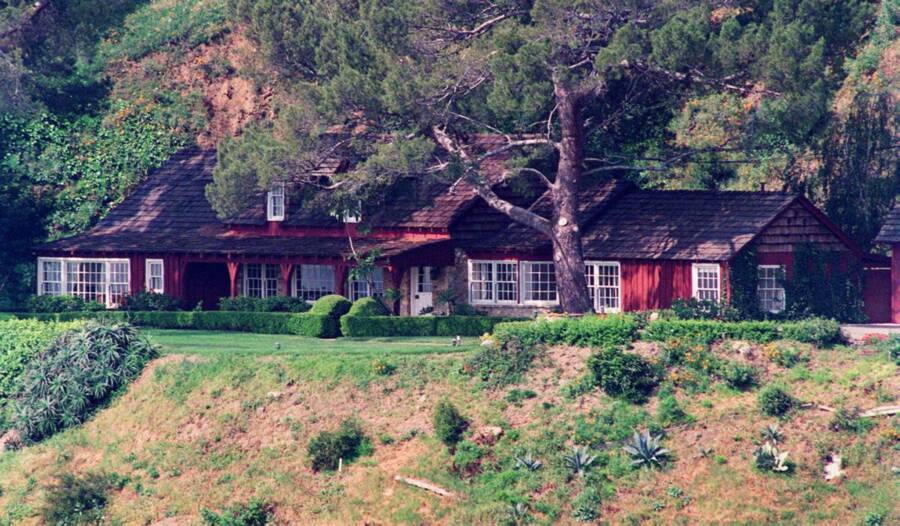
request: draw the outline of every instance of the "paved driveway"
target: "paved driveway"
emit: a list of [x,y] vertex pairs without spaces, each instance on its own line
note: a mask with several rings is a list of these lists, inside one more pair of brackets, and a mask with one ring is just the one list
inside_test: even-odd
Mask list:
[[900,334],[900,324],[848,324],[841,327],[842,332],[847,339],[852,340],[861,340],[865,335],[874,334]]

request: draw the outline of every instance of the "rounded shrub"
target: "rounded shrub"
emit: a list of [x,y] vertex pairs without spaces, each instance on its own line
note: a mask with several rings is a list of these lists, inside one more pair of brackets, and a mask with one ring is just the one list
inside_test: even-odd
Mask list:
[[758,398],[758,404],[762,413],[769,416],[782,416],[788,412],[793,408],[795,401],[793,397],[785,391],[781,386],[771,385],[760,391]]
[[596,384],[600,386],[608,395],[637,403],[644,402],[659,382],[659,375],[655,367],[636,353],[627,353],[618,348],[608,347],[591,356],[588,361],[588,366],[595,378]]
[[323,315],[338,318],[348,312],[353,304],[346,298],[340,295],[333,294],[324,296],[318,299],[313,305],[309,311],[312,314]]
[[464,432],[468,426],[468,421],[464,418],[453,404],[447,400],[440,400],[435,408],[433,420],[436,437],[448,446],[454,446],[460,441]]
[[308,445],[307,451],[311,462],[311,466],[314,471],[331,470],[337,469],[341,460],[348,462],[360,456],[364,445],[369,441],[358,422],[354,420],[344,420],[336,431],[323,431],[313,438]]
[[364,297],[353,303],[347,315],[352,316],[370,317],[373,316],[388,316],[391,314],[381,301],[372,297]]

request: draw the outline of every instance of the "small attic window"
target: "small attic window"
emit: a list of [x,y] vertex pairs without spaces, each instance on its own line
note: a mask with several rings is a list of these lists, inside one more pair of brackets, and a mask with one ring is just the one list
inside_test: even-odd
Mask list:
[[285,190],[284,183],[275,183],[271,188],[267,195],[267,217],[268,221],[283,221],[285,214]]

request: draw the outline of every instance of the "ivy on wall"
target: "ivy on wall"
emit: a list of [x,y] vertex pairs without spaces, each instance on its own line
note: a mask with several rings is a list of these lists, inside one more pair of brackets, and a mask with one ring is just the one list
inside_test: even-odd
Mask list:
[[861,264],[846,257],[843,252],[824,250],[811,244],[801,244],[794,247],[794,273],[785,285],[787,303],[786,316],[793,318],[816,316],[836,319],[842,321],[865,321],[863,309],[863,272]]
[[758,289],[757,249],[752,246],[743,250],[732,260],[729,270],[730,292],[731,296],[730,300],[731,306],[738,314],[740,319],[753,319],[761,317],[763,313],[759,310]]

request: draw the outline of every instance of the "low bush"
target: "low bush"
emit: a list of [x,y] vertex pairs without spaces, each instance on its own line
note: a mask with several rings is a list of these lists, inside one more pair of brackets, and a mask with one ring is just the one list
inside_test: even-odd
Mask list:
[[340,461],[349,462],[360,456],[364,450],[364,446],[368,443],[368,439],[358,422],[354,420],[344,420],[336,431],[323,431],[313,438],[308,445],[307,450],[313,471],[321,471],[325,470],[332,471],[338,468]]
[[572,503],[572,516],[577,520],[584,522],[594,522],[599,518],[601,501],[601,496],[595,488],[591,487],[587,487],[576,496]]
[[681,320],[661,319],[649,323],[642,336],[645,340],[658,341],[665,341],[676,339],[699,342],[707,344],[720,340],[729,339],[747,340],[758,343],[766,343],[780,339],[789,339],[821,346],[841,342],[840,326],[836,321],[814,318],[792,322],[758,321],[728,322],[709,320]]
[[62,473],[55,484],[49,486],[46,491],[45,503],[41,513],[44,524],[53,525],[86,525],[107,524],[105,512],[108,501],[108,492],[115,487],[117,478],[108,475],[93,473],[82,476],[76,476],[70,473]]
[[354,302],[346,315],[351,316],[389,316],[391,313],[383,303],[376,298],[372,297],[363,297]]
[[871,430],[875,424],[871,419],[862,417],[858,408],[849,409],[844,407],[840,407],[835,412],[828,426],[834,431],[846,431],[859,434],[863,434]]
[[21,377],[29,361],[47,347],[62,333],[80,326],[80,322],[57,323],[53,322],[49,323],[32,320],[8,320],[0,322],[0,434],[10,426],[12,414],[11,400],[19,388]]
[[759,377],[759,372],[757,368],[753,366],[737,362],[729,362],[720,368],[720,374],[722,378],[729,387],[739,390],[745,390],[749,389],[757,384]]
[[467,420],[463,417],[455,406],[449,400],[440,400],[436,406],[434,411],[433,420],[435,436],[446,445],[451,447],[457,444],[461,439],[463,434],[468,426]]
[[737,320],[740,316],[738,310],[732,307],[726,302],[715,302],[707,300],[699,300],[695,298],[688,299],[677,299],[672,303],[671,310],[677,318],[684,319],[725,320]]
[[327,295],[318,299],[314,303],[309,311],[310,314],[322,315],[331,317],[336,320],[348,312],[353,304],[345,297],[338,295]]
[[96,408],[107,401],[112,394],[137,376],[149,360],[156,356],[156,349],[131,326],[126,324],[105,325],[92,321],[82,328],[64,333],[45,350],[30,360],[21,378],[21,385],[15,400],[17,426],[22,435],[34,440],[41,439],[69,426],[82,422]]
[[459,443],[454,452],[452,460],[453,469],[462,476],[471,476],[477,474],[480,470],[481,464],[481,460],[484,455],[484,450],[475,443],[466,440]]
[[525,372],[529,369],[534,361],[545,354],[545,348],[540,345],[525,347],[514,341],[503,344],[489,342],[481,347],[465,364],[464,371],[480,378],[488,387],[495,388],[517,383],[521,381]]
[[129,311],[174,311],[179,310],[181,304],[179,300],[165,294],[142,291],[137,294],[126,296],[123,300],[119,309]]
[[759,408],[763,414],[770,416],[783,416],[793,408],[795,401],[792,396],[781,387],[776,385],[770,385],[760,391],[757,399]]
[[657,421],[663,426],[668,426],[690,422],[694,419],[685,412],[674,396],[670,395],[661,397],[657,409]]
[[515,340],[525,347],[530,347],[543,344],[550,345],[563,344],[584,347],[607,347],[627,344],[634,340],[637,333],[637,322],[633,316],[617,315],[602,317],[590,315],[578,318],[563,318],[551,320],[510,322],[497,324],[494,328],[494,336],[501,344]]
[[588,358],[588,366],[594,376],[596,384],[612,397],[622,398],[635,403],[641,403],[645,401],[659,382],[659,373],[654,366],[637,354],[623,351],[619,348],[613,347],[608,347]]
[[86,311],[95,311],[104,310],[106,306],[94,301],[86,301],[79,297],[66,295],[57,296],[49,295],[31,295],[25,302],[25,307],[27,311],[40,313],[63,312]]
[[297,313],[309,311],[312,307],[308,302],[302,299],[288,296],[279,295],[266,298],[256,298],[244,296],[230,297],[224,297],[219,299],[219,310],[224,311],[259,312],[293,312]]
[[266,526],[273,520],[274,512],[273,506],[261,500],[253,500],[245,504],[236,504],[219,513],[217,513],[205,508],[201,509],[201,517],[205,526]]

